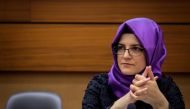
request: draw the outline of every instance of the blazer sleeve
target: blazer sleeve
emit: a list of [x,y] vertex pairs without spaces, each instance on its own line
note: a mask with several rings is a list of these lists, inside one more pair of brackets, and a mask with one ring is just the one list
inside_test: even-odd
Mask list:
[[169,109],[185,109],[185,106],[182,94],[179,88],[170,76],[168,76],[160,83],[161,85],[161,90],[162,92],[165,96],[169,103]]
[[98,81],[98,79],[95,75],[92,80],[90,80],[85,91],[85,92],[82,103],[82,109],[96,109],[100,108],[100,104],[98,99],[100,98],[98,97],[100,92],[100,85]]

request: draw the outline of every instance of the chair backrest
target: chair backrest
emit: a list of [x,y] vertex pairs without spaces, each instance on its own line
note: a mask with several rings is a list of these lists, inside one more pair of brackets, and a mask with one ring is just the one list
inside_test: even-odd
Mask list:
[[7,104],[6,109],[62,109],[61,98],[56,94],[48,92],[21,92],[23,93],[18,93],[11,96],[8,100]]

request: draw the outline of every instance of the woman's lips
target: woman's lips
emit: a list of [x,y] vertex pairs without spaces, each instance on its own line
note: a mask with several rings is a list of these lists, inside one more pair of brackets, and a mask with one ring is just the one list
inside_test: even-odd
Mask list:
[[134,64],[128,63],[122,63],[120,64],[124,67],[129,67],[134,66]]

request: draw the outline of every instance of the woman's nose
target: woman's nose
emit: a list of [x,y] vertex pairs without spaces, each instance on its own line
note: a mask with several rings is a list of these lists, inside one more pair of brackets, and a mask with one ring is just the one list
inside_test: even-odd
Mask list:
[[131,58],[131,53],[130,55],[129,49],[126,49],[123,55],[124,58]]

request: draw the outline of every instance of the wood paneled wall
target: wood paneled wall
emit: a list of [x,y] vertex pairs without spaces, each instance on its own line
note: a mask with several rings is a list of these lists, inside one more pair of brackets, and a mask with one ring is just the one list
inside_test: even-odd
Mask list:
[[[0,44],[1,42],[0,69],[3,70],[21,70],[54,71],[88,71],[95,72],[108,71],[112,63],[111,43],[114,35],[117,29],[118,25],[114,24],[109,25],[93,24],[34,24],[1,24],[0,29]],[[164,65],[163,66],[163,72],[189,72],[190,68],[187,62],[190,62],[190,48],[189,44],[190,40],[189,36],[190,32],[189,30],[190,26],[188,25],[171,25],[167,24],[162,26],[165,33],[166,46],[168,50],[168,54]]]
[[190,109],[190,105],[186,103],[190,100],[190,97],[188,93],[190,88],[188,85],[190,74],[190,67],[188,63],[190,62],[190,30],[190,0],[174,0],[170,1],[160,0],[155,1],[145,0],[73,0],[0,0],[0,74],[0,95],[6,95],[1,97],[0,108],[4,108],[6,101],[11,94],[22,91],[41,90],[47,90],[57,92],[63,99],[64,107],[71,109],[80,108],[83,94],[88,80],[93,76],[92,72],[107,72],[112,64],[112,58],[110,45],[120,23],[128,19],[136,17],[148,17],[158,22],[163,30],[167,49],[167,56],[163,67],[163,71],[174,76],[185,97],[186,107]]
[[182,1],[174,0],[170,1],[160,0],[155,1],[145,0],[108,0],[110,1],[104,0],[48,0],[0,0],[1,5],[0,11],[1,21],[14,21],[37,22],[94,22],[105,22],[109,23],[118,22],[122,22],[127,19],[135,17],[147,17],[155,19],[158,22],[168,22],[183,23],[190,22],[190,15],[189,4],[190,4],[188,0],[180,0]]
[[119,24],[127,19],[135,17],[148,17],[153,19],[160,23],[164,31],[168,51],[168,55],[163,68],[163,72],[190,72],[190,67],[186,63],[190,61],[190,57],[188,55],[190,52],[189,42],[190,40],[188,31],[190,19],[189,1],[180,1],[174,0],[171,5],[169,1],[150,1],[130,0],[132,1],[121,0],[117,1],[113,0],[108,1],[104,0],[94,0],[90,1],[86,0],[30,0],[0,0],[1,4],[0,13],[0,42],[1,46],[0,48],[1,52],[0,57],[0,69],[3,70],[45,70],[74,71],[90,71],[97,72],[110,70],[109,69],[112,63],[112,59],[110,45]]

